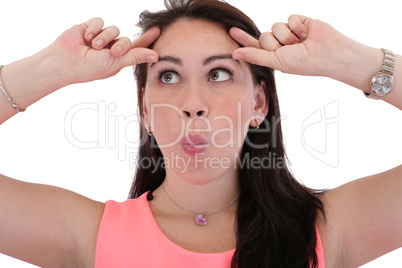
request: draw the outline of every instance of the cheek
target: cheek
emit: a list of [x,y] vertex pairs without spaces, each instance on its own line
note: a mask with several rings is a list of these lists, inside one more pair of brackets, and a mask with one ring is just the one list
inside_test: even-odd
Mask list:
[[159,145],[165,145],[173,143],[177,143],[183,134],[184,130],[185,122],[180,112],[174,105],[168,104],[157,104],[153,106],[153,111],[150,119],[153,124],[153,129],[155,137]]
[[241,94],[233,95],[235,96],[222,104],[223,107],[228,107],[230,115],[234,120],[234,123],[239,126],[243,126],[247,125],[250,120],[249,119],[253,116],[254,106],[254,98],[252,92],[241,92]]
[[250,101],[243,103],[243,104],[241,112],[241,120],[244,132],[243,134],[244,136],[246,135],[249,128],[250,122],[253,120],[254,116],[254,101]]
[[221,107],[219,114],[213,121],[215,136],[216,143],[221,145],[226,144],[231,144],[236,147],[241,147],[246,136],[249,128],[250,121],[253,117],[253,107],[254,103],[252,98],[248,95],[237,95],[237,98],[232,97],[228,98],[223,102],[218,105]]

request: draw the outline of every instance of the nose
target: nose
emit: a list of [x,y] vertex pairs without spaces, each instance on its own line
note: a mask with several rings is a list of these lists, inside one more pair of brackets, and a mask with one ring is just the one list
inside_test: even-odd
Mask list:
[[206,97],[204,94],[203,96],[201,90],[194,89],[192,90],[185,90],[184,94],[185,94],[183,101],[183,105],[182,105],[181,109],[183,113],[184,117],[188,118],[197,117],[206,117],[208,114],[208,109],[205,101]]

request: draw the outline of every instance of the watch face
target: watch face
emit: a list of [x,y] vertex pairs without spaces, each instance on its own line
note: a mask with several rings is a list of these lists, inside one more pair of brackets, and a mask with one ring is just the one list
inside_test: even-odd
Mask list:
[[379,73],[373,78],[372,83],[372,94],[374,94],[380,97],[384,97],[393,87],[393,83],[394,83],[392,74],[391,76],[385,73]]

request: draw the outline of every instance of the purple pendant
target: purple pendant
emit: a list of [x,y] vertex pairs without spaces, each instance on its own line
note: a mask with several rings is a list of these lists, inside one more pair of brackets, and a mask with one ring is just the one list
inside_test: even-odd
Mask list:
[[202,214],[200,214],[196,217],[196,221],[195,219],[197,225],[201,226],[205,226],[207,224],[207,220],[204,218]]

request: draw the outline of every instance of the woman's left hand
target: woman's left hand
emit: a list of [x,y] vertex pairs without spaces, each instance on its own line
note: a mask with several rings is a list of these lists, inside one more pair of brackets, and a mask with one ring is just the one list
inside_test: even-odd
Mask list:
[[[299,15],[293,15],[288,18],[288,23],[275,23],[272,27],[272,31],[261,34],[258,40],[238,28],[234,27],[230,30],[231,37],[244,47],[236,49],[233,53],[233,58],[237,60],[243,60],[253,64],[269,67],[285,73],[314,76],[326,76],[350,85],[367,93],[371,91],[369,81],[381,68],[384,56],[381,50],[364,45],[349,38],[340,33],[327,23]],[[400,64],[402,57],[395,54],[394,78],[395,82],[394,89],[383,100],[402,110],[402,68]]]
[[[349,81],[348,73],[354,70],[348,70],[354,68],[366,73],[364,81],[368,85],[366,76],[371,76],[373,71],[378,70],[381,65],[381,50],[370,48],[348,38],[337,31],[330,25],[319,20],[312,19],[301,15],[293,15],[288,18],[288,23],[275,23],[272,27],[272,32],[266,32],[260,35],[259,41],[238,28],[232,28],[229,33],[233,39],[245,47],[234,50],[233,58],[239,60],[244,60],[253,64],[265,66],[287,73],[303,75],[324,76],[331,77],[346,83],[357,85],[353,81]],[[376,55],[370,59],[373,66],[368,67],[366,62],[356,59],[364,59],[361,53]]]

